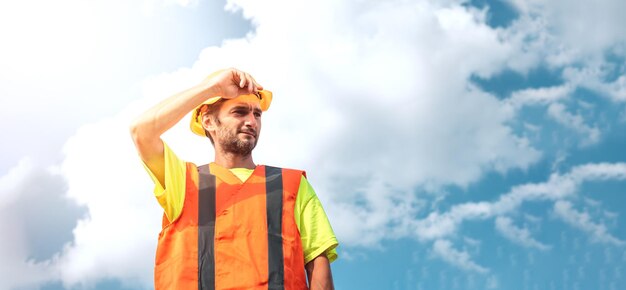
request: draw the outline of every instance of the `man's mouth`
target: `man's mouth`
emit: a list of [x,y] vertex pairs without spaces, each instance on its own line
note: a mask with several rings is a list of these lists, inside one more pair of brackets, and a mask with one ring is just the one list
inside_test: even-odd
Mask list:
[[247,134],[248,135],[252,136],[256,138],[256,132],[255,132],[251,130],[250,131],[246,130],[247,131],[239,131],[239,133]]

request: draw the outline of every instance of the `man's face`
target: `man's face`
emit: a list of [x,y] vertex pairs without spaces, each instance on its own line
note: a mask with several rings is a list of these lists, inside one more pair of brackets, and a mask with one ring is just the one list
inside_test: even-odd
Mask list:
[[226,152],[242,156],[249,155],[255,147],[258,141],[261,127],[261,116],[262,112],[258,102],[230,100],[223,104],[218,113],[214,141]]

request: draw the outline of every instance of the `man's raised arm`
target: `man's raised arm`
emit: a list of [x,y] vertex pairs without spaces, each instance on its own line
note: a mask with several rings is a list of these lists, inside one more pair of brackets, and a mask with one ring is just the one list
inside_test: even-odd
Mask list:
[[217,96],[227,99],[233,98],[243,94],[255,93],[263,88],[249,74],[232,68],[215,72],[199,84],[166,99],[139,116],[130,126],[130,132],[141,159],[155,175],[161,184],[164,184],[165,167],[163,154],[164,146],[160,136],[176,124],[187,114],[209,98]]

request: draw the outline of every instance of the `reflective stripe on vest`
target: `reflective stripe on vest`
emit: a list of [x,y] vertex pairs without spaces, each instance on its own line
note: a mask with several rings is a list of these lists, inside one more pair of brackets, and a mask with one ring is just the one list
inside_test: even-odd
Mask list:
[[199,272],[198,285],[198,289],[212,290],[215,289],[215,268],[214,245],[215,217],[216,183],[216,177],[210,173],[208,166],[198,167],[199,179],[198,214],[198,266]]
[[247,181],[242,183],[229,171],[216,165],[196,167],[189,163],[187,167],[187,182],[183,211],[178,219],[164,226],[159,238],[155,271],[155,289],[199,289],[203,290],[224,289],[307,289],[304,268],[304,258],[299,234],[293,215],[294,206],[302,171],[265,166],[258,166]]

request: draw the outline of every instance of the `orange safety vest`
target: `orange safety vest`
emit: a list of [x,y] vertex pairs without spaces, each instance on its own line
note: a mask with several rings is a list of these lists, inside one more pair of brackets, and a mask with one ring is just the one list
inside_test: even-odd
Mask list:
[[265,166],[257,166],[248,180],[242,182],[229,170],[214,164],[197,167],[191,163],[187,163],[186,188],[184,204],[180,217],[171,222],[163,216],[163,228],[159,236],[156,258],[155,277],[155,290],[171,290],[258,289],[307,289],[302,246],[298,229],[294,217],[294,207],[303,171]]

